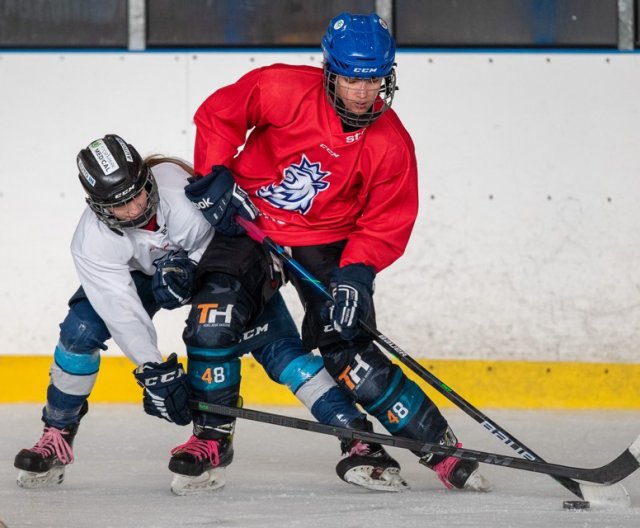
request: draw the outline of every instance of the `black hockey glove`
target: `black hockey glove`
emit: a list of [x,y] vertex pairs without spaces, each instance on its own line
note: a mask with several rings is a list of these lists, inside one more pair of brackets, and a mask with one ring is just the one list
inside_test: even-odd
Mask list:
[[136,368],[133,372],[138,384],[143,388],[143,405],[146,413],[180,425],[186,425],[191,423],[192,418],[188,403],[190,394],[186,376],[182,364],[178,362],[176,353],[172,353],[164,363],[148,362]]
[[187,253],[183,250],[177,251],[172,251],[155,261],[156,271],[152,279],[152,289],[155,300],[162,307],[170,310],[186,304],[191,299],[194,279],[197,264],[188,257]]
[[334,327],[340,334],[343,339],[349,341],[354,339],[359,331],[358,320],[366,321],[370,315],[373,304],[372,296],[375,273],[372,267],[361,264],[351,264],[335,270],[331,277],[330,286],[334,302],[329,312],[330,318]]
[[234,216],[239,215],[248,220],[255,220],[259,214],[259,212],[245,191],[236,184],[230,170],[223,165],[217,165],[212,168],[212,172],[201,178],[189,178],[189,183],[185,188],[185,194],[204,215],[211,225],[223,235],[232,236],[243,234],[246,230],[234,221]]

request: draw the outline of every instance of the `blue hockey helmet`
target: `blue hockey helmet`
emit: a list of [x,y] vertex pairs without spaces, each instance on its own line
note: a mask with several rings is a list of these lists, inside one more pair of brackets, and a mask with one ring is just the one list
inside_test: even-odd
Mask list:
[[385,77],[392,72],[395,59],[395,42],[390,33],[387,23],[375,13],[368,15],[354,15],[347,13],[342,13],[331,20],[322,41],[322,48],[326,67],[333,73],[347,77]]
[[[396,88],[395,65],[395,42],[385,21],[376,14],[364,15],[351,14],[344,12],[332,19],[321,43],[324,60],[324,86],[329,101],[342,121],[347,125],[358,128],[370,125],[391,105]],[[379,99],[367,112],[355,113],[348,110],[336,92],[336,83],[338,76],[353,79],[380,79]]]

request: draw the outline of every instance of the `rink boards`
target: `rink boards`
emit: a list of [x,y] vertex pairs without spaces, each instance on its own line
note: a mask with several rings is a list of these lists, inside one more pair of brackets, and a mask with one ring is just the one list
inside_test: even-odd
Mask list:
[[[419,360],[420,364],[476,407],[517,409],[640,409],[640,365],[632,364],[463,360]],[[15,402],[45,402],[49,366],[52,358],[45,356],[0,356],[0,403]],[[120,403],[141,401],[141,390],[135,382],[132,372],[134,366],[128,359],[108,356],[102,358],[97,382],[90,401]],[[242,378],[241,393],[246,404],[283,405],[297,405],[297,401],[287,388],[271,381],[253,358],[245,357],[242,361]],[[445,407],[450,405],[446,399],[409,371],[409,376],[419,383],[437,404]],[[187,358],[181,358],[185,366]]]

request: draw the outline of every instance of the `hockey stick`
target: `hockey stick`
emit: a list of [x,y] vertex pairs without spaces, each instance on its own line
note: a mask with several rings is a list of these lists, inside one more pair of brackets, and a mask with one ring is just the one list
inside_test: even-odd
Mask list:
[[355,439],[370,443],[377,443],[388,446],[406,449],[422,454],[429,453],[476,461],[481,463],[545,474],[560,478],[578,479],[598,484],[611,485],[627,477],[640,467],[640,436],[614,460],[598,468],[582,468],[553,464],[538,460],[530,460],[458,447],[427,443],[417,440],[383,434],[327,425],[304,419],[270,413],[252,409],[234,407],[190,400],[189,407],[194,410],[249,420],[349,439]]
[[[386,336],[360,319],[359,325],[372,339],[429,384],[503,442],[508,445],[525,459],[545,463],[544,459],[535,453],[524,444],[459,395],[411,357],[401,348]],[[321,282],[314,277],[301,265],[286,252],[284,248],[275,242],[269,237],[254,223],[243,218],[238,215],[234,218],[247,232],[252,239],[264,245],[281,259],[303,279],[311,284],[319,294],[329,301],[333,302],[333,298]],[[585,491],[588,496],[593,495],[583,485],[570,479],[556,475],[551,475],[554,479],[577,497],[585,499]],[[611,489],[607,492],[612,496],[628,496],[626,491],[621,485],[616,489]]]

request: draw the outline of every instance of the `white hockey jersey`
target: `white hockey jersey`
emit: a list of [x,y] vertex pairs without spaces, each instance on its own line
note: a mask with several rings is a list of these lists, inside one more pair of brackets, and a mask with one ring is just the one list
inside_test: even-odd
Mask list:
[[162,362],[162,355],[157,346],[157,335],[152,321],[144,309],[130,274],[133,269],[152,276],[155,271],[154,261],[172,250],[183,248],[194,261],[199,261],[214,233],[213,229],[203,216],[186,197],[183,190],[189,175],[174,163],[162,163],[152,168],[158,187],[160,200],[157,211],[158,230],[154,231],[139,229],[125,229],[123,237],[113,232],[87,207],[80,220],[71,243],[71,252],[80,282],[92,306],[105,323],[116,343],[127,357],[137,365],[150,361]]

